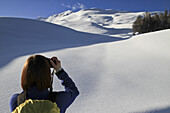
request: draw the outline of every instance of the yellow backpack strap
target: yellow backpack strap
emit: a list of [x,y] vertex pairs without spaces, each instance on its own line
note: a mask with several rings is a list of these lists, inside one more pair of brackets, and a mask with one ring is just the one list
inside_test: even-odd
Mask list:
[[[22,92],[22,93],[18,95],[17,100],[17,106],[18,106],[23,103],[25,102],[26,98],[26,92]],[[57,97],[57,93],[59,92],[50,92],[48,97],[48,101],[49,100],[53,102],[56,102]]]
[[17,98],[17,106],[18,106],[23,103],[25,102],[26,98],[26,92],[23,92],[19,94]]

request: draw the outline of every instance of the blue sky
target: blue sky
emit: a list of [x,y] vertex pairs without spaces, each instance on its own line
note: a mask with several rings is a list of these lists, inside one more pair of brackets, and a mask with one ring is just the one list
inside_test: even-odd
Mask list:
[[40,16],[42,17],[46,17],[50,16],[54,14],[60,13],[67,10],[72,10],[76,11],[82,9],[95,7],[99,8],[108,9],[115,9],[131,11],[164,11],[166,7],[166,9],[170,9],[170,0],[0,0],[0,16],[20,17],[29,18],[36,18]]

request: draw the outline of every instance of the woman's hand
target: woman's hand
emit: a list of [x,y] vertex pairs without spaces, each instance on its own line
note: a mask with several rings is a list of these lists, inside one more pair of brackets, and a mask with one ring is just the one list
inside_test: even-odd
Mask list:
[[[53,59],[51,60],[50,61],[54,69],[54,70],[58,71],[61,70],[61,63],[58,59],[57,57],[53,57],[50,59]],[[55,60],[56,62],[56,64],[52,61],[52,60]]]

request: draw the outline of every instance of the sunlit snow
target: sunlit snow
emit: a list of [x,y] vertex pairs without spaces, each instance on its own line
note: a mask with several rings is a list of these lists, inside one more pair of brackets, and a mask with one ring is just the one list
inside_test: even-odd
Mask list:
[[[12,95],[21,92],[20,80],[22,68],[26,60],[30,55],[37,54],[45,55],[47,57],[57,56],[61,62],[63,67],[76,84],[80,92],[80,94],[73,104],[67,109],[67,113],[170,113],[170,54],[169,50],[170,46],[170,29],[134,36],[131,35],[129,31],[124,33],[121,29],[126,29],[131,30],[129,26],[131,26],[133,21],[138,14],[126,12],[116,12],[112,14],[113,10],[108,10],[102,13],[94,12],[98,9],[89,10],[82,10],[78,12],[71,12],[63,13],[62,17],[63,23],[59,22],[57,23],[58,25],[31,19],[16,18],[0,17],[0,60],[1,58],[0,66],[0,89],[1,93],[0,110],[3,113],[9,113],[9,102]],[[55,76],[54,83],[54,90],[58,91],[63,90],[63,88],[57,78]],[[108,28],[113,30],[111,35],[105,34],[102,27]],[[120,24],[120,18],[116,18],[116,15],[121,16],[122,24]],[[106,20],[110,20],[114,19],[113,23]],[[91,17],[87,18],[91,12]],[[98,23],[93,25],[93,21]],[[63,21],[70,21],[66,23]],[[128,39],[124,38],[126,35]],[[71,27],[71,29],[66,27]]]

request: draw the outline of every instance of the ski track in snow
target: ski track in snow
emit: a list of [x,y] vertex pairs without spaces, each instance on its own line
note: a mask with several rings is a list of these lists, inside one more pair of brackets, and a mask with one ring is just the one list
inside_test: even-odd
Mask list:
[[[75,82],[80,92],[80,94],[73,104],[67,109],[67,113],[103,113],[101,112],[110,113],[170,113],[170,92],[169,88],[170,84],[170,68],[170,54],[169,50],[170,46],[170,30],[166,30],[138,35],[126,40],[123,40],[119,38],[79,32],[60,26],[28,19],[6,18],[0,18],[0,39],[1,37],[0,48],[1,59],[0,68],[0,77],[1,75],[0,84],[0,95],[1,99],[0,104],[1,113],[9,113],[9,102],[12,95],[16,93],[20,93],[22,90],[20,84],[20,78],[23,64],[30,55],[35,54],[41,54],[48,57],[57,56],[61,62],[64,68]],[[63,90],[58,79],[55,76],[54,83],[54,90]]]

